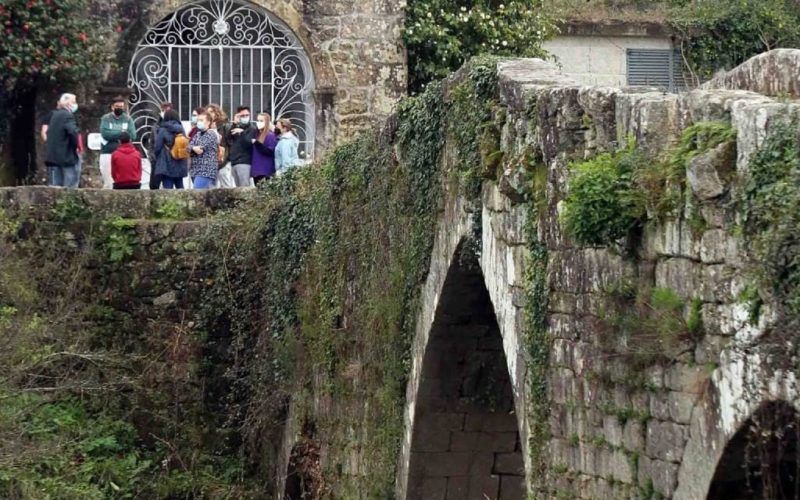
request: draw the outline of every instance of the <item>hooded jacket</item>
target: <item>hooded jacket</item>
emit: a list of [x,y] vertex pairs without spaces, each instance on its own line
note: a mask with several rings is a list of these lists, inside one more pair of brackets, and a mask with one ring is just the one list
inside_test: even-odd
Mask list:
[[172,120],[173,121],[164,121],[159,127],[154,143],[154,150],[156,158],[155,165],[155,174],[165,176],[172,178],[182,178],[186,176],[188,171],[188,160],[184,159],[180,160],[173,158],[171,151],[177,134],[185,134],[185,130],[180,122]]
[[291,132],[280,135],[275,151],[275,164],[276,172],[281,173],[299,164],[298,150],[299,144],[299,139]]
[[142,159],[140,153],[132,143],[125,143],[120,145],[111,156],[111,172],[114,183],[120,185],[132,185],[141,183],[142,171]]

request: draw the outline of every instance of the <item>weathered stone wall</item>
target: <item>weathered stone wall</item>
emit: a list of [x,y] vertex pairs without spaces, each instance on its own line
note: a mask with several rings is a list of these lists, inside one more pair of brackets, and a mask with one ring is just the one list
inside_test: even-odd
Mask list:
[[[705,498],[726,444],[759,408],[773,400],[798,408],[795,374],[797,360],[786,356],[794,349],[793,333],[776,321],[776,304],[764,303],[758,321],[753,323],[741,294],[753,280],[753,259],[746,252],[750,235],[741,233],[733,198],[752,156],[776,125],[800,116],[800,104],[747,91],[701,89],[675,96],[653,91],[578,86],[542,60],[511,60],[498,63],[500,108],[493,115],[501,135],[497,146],[503,157],[503,175],[483,180],[480,201],[448,189],[436,230],[429,273],[423,285],[408,379],[403,448],[398,458],[396,497],[415,498],[427,491],[431,498],[462,497],[461,485],[482,481],[476,492],[522,499],[523,492],[503,488],[505,476],[496,461],[501,454],[522,452],[527,491],[546,498],[636,498],[657,495],[686,499]],[[562,212],[569,185],[569,164],[617,149],[631,136],[642,150],[657,155],[667,152],[689,125],[714,120],[730,123],[737,134],[735,152],[730,144],[703,152],[686,165],[686,198],[671,216],[649,219],[639,234],[608,246],[579,246],[563,229]],[[624,285],[669,290],[685,304],[696,304],[704,332],[692,339],[678,338],[655,359],[634,357],[607,319],[619,302],[614,291]],[[496,382],[501,407],[502,430],[485,428],[469,436],[470,407],[459,400],[470,374],[469,361],[480,351],[496,365],[501,344],[509,378]],[[241,192],[183,193],[120,193],[85,191],[78,193],[90,206],[129,217],[152,212],[172,195],[191,200],[199,207],[229,206]],[[0,206],[12,211],[48,209],[44,190],[0,190]],[[532,300],[546,306],[543,341],[550,360],[545,367],[533,365],[530,314]],[[532,260],[530,248],[536,242],[547,255],[545,285],[540,295],[530,293]],[[323,455],[346,454],[344,476],[363,474],[363,459],[355,442],[352,450],[325,449]],[[483,431],[513,434],[512,421],[520,438],[510,451],[498,440],[478,439]],[[492,306],[494,316],[469,305],[481,280]],[[546,401],[535,401],[533,373],[545,368]],[[436,414],[458,414],[457,423],[443,430],[429,417]],[[439,453],[438,461],[423,461],[422,473],[415,463],[423,453]],[[284,450],[291,450],[297,426],[291,419]],[[464,257],[476,259],[480,269],[464,275]],[[436,380],[454,391],[439,400]],[[474,464],[484,464],[489,476],[471,475]],[[444,144],[444,162],[454,161],[450,144]],[[531,408],[547,407],[547,423]],[[325,413],[330,406],[321,401],[312,411]],[[485,337],[464,334],[477,325]],[[548,429],[545,436],[533,431],[543,425]],[[493,456],[491,468],[479,459]],[[461,276],[454,291],[451,276]],[[436,463],[453,469],[433,470]],[[476,441],[454,441],[456,435]]]
[[[763,354],[777,347],[769,338],[787,338],[766,304],[758,324],[751,324],[740,294],[752,280],[752,267],[744,250],[747,237],[739,232],[732,194],[752,155],[773,125],[798,116],[800,106],[744,90],[699,90],[680,95],[577,86],[546,65],[532,61],[513,61],[499,64],[501,100],[507,106],[500,145],[509,166],[500,180],[483,182],[480,263],[499,324],[512,383],[530,490],[544,484],[543,495],[570,498],[622,498],[653,494],[677,498],[704,498],[726,444],[758,407],[771,400],[781,400],[798,407],[798,395],[787,362]],[[563,230],[560,212],[568,187],[568,163],[618,148],[630,136],[643,150],[663,154],[690,124],[714,120],[732,123],[738,135],[735,154],[725,146],[696,157],[687,168],[687,186],[703,222],[689,221],[690,207],[666,220],[649,221],[642,235],[629,249],[578,246]],[[530,204],[522,202],[525,186],[511,160],[527,155],[536,159],[547,168],[546,197],[541,208],[536,231],[549,256],[547,330],[550,345],[549,386],[550,437],[544,445],[547,467],[546,478],[532,475],[530,449],[543,443],[528,442],[530,426],[526,347],[524,271],[530,263],[524,229]],[[668,361],[639,366],[628,357],[615,355],[606,348],[602,323],[612,303],[610,290],[621,283],[672,290],[686,303],[698,301],[705,333],[699,339],[667,353]],[[455,251],[454,240],[470,238],[470,223],[478,217],[464,201],[448,203],[463,210],[447,211],[435,247]],[[409,390],[408,424],[414,421],[421,396],[418,372],[425,373],[424,346],[429,333],[420,331]],[[426,307],[419,324],[424,328],[443,293],[429,278]],[[434,255],[430,277],[442,276],[452,265],[452,253]],[[397,496],[406,495],[401,463]]]

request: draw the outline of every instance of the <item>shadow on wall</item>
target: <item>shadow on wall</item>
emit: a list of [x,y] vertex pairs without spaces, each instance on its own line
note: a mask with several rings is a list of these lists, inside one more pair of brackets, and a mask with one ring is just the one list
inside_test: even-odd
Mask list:
[[316,426],[311,422],[306,421],[303,426],[302,436],[292,449],[287,470],[286,483],[284,493],[284,500],[299,500],[323,498],[324,484],[320,467],[320,446],[315,442]]
[[459,252],[447,276],[424,358],[411,449],[408,499],[434,500],[474,498],[520,500],[526,498],[523,461],[510,381],[499,328],[477,259]]
[[708,500],[759,499],[787,500],[800,498],[800,461],[798,457],[800,437],[800,415],[786,402],[770,402],[765,404],[740,428],[727,445],[717,467],[708,495]]

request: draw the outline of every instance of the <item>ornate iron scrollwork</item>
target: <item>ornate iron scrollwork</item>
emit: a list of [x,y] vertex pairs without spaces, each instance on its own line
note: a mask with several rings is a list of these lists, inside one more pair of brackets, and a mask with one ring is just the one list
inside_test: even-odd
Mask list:
[[281,21],[268,12],[239,0],[206,0],[186,5],[150,28],[135,51],[129,72],[128,84],[133,90],[130,100],[132,116],[136,124],[139,140],[149,146],[152,127],[158,122],[161,103],[171,101],[183,120],[188,120],[193,109],[213,102],[221,104],[226,110],[245,104],[255,112],[266,111],[274,118],[286,117],[292,120],[301,143],[301,152],[312,155],[314,140],[314,79],[308,56],[292,31]]

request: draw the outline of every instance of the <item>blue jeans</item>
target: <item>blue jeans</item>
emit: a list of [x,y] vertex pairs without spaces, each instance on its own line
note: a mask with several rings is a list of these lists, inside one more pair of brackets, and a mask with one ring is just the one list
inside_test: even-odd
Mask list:
[[164,176],[163,175],[162,179],[162,189],[184,189],[183,178],[178,178],[180,177],[175,178]]
[[198,176],[198,177],[192,177],[194,189],[199,190],[210,189],[215,186],[216,179],[207,177]]
[[55,186],[73,188],[77,188],[79,183],[79,165],[65,167],[59,166],[48,166],[48,186]]

